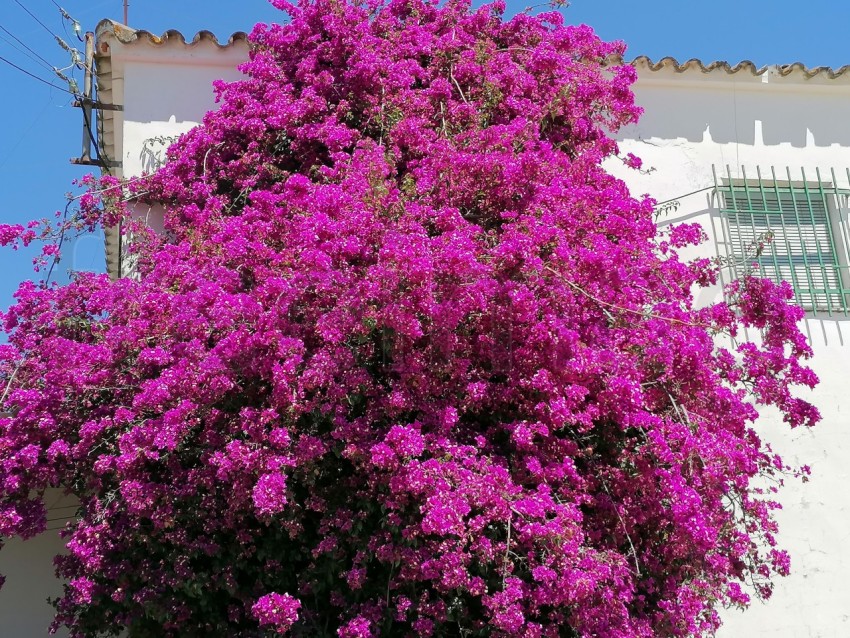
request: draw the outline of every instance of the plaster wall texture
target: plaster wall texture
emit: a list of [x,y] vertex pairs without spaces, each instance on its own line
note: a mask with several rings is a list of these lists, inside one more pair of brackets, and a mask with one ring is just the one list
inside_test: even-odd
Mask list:
[[[201,122],[205,113],[216,108],[215,97],[212,85],[215,80],[222,79],[232,81],[242,77],[236,67],[247,55],[247,50],[241,47],[236,51],[222,50],[211,44],[203,44],[203,48],[193,51],[193,57],[187,62],[181,59],[173,60],[173,51],[153,49],[147,53],[153,58],[132,58],[123,60],[123,131],[121,136],[123,177],[130,178],[156,170],[165,159],[165,152],[169,144]],[[158,231],[163,229],[163,211],[159,206],[139,205],[134,213],[144,218],[150,227]],[[132,257],[124,254],[124,273],[132,268]]]
[[[97,35],[98,93],[102,101],[123,106],[123,110],[101,112],[100,140],[108,158],[120,161],[111,171],[118,177],[131,178],[156,169],[164,160],[167,146],[180,135],[198,125],[207,111],[217,108],[212,83],[217,80],[233,81],[243,77],[237,67],[248,59],[248,45],[244,34],[235,34],[228,42],[220,42],[209,32],[201,32],[189,43],[178,32],[168,32],[160,37],[141,31],[137,32],[107,20],[98,25]],[[118,228],[106,230],[106,254],[107,270],[113,278],[132,272],[132,257],[128,257]],[[155,230],[161,228],[162,210],[139,207],[137,214],[144,217]]]
[[[17,539],[8,540],[0,553],[0,573],[6,577],[0,596],[0,635],[4,638],[38,638],[48,636],[48,628],[54,613],[53,607],[48,603],[48,598],[58,598],[62,593],[62,585],[54,576],[53,557],[64,550],[64,543],[57,532],[74,513],[77,501],[58,490],[50,490],[45,497],[48,508],[48,531],[32,539],[24,541]],[[60,630],[54,635],[62,638],[68,635],[68,631]]]
[[199,124],[206,112],[216,108],[212,84],[215,79],[237,80],[241,75],[227,57],[209,60],[218,64],[179,65],[155,62],[128,60],[124,62],[124,100],[122,149],[123,175],[130,178],[157,167],[152,162],[151,154],[157,154],[159,159],[164,159],[165,145],[152,140],[156,138],[175,138]]
[[[762,78],[743,70],[736,73],[688,71],[678,74],[641,69],[635,95],[646,111],[640,122],[618,133],[621,154],[631,152],[643,159],[644,174],[628,169],[615,159],[608,167],[628,183],[634,196],[648,193],[659,202],[676,198],[679,208],[659,217],[660,227],[677,222],[700,222],[709,237],[708,242],[689,252],[693,256],[723,256],[720,205],[711,186],[715,185],[712,167],[725,176],[728,167],[731,178],[742,178],[741,165],[751,180],[760,168],[762,179],[773,180],[772,166],[778,181],[788,181],[786,168],[790,168],[791,180],[801,183],[803,170],[808,180],[814,179],[819,168],[823,180],[831,182],[834,168],[839,185],[848,186],[846,169],[850,164],[850,120],[847,115],[850,85],[842,81],[816,82],[799,76],[781,77],[769,70]],[[790,430],[775,412],[764,410],[756,428],[790,464],[809,464],[814,472],[808,484],[789,478],[779,498],[784,508],[777,515],[780,526],[779,543],[792,554],[792,575],[777,582],[774,595],[768,602],[754,601],[748,611],[726,610],[719,638],[834,638],[850,636],[850,587],[845,583],[850,564],[850,445],[847,435],[850,419],[847,384],[850,379],[850,320],[842,312],[830,316],[808,313],[803,326],[815,353],[810,364],[822,381],[815,390],[800,393],[820,408],[824,420],[813,430]],[[836,198],[830,219],[837,230],[848,217],[847,202]],[[720,287],[703,291],[697,300],[704,305],[720,298]],[[838,253],[847,252],[847,237],[837,233]]]

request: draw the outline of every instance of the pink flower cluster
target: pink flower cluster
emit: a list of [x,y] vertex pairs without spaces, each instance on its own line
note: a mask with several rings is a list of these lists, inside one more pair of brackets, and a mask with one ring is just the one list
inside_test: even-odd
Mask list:
[[[122,198],[164,203],[166,231],[160,238],[134,232],[139,276],[120,280],[81,274],[65,287],[23,284],[3,320],[10,342],[0,347],[0,371],[7,385],[0,425],[0,534],[30,537],[46,528],[45,490],[60,486],[80,498],[79,515],[64,529],[68,553],[56,558],[58,575],[71,583],[57,606],[56,624],[81,637],[126,630],[133,636],[250,636],[273,632],[313,638],[415,636],[630,638],[708,636],[717,628],[720,605],[747,605],[751,593],[769,596],[772,576],[788,573],[788,557],[775,546],[774,497],[761,486],[791,470],[762,444],[752,427],[759,405],[776,405],[792,427],[814,425],[818,411],[792,394],[793,385],[817,382],[801,361],[809,355],[787,287],[750,277],[731,284],[727,302],[696,309],[690,291],[714,280],[712,263],[680,261],[676,249],[702,236],[693,226],[658,237],[650,201],[634,199],[600,164],[618,152],[609,134],[640,116],[630,91],[634,68],[608,65],[623,45],[602,43],[587,26],[565,26],[558,12],[504,18],[501,1],[472,11],[468,2],[306,0],[296,6],[276,0],[292,19],[283,25],[257,25],[243,81],[218,85],[220,108],[169,150],[169,162],[151,177],[124,186],[92,184],[71,224],[133,223]],[[744,328],[761,338],[730,350],[719,338]],[[25,228],[0,228],[0,242],[30,241]]]
[[253,605],[252,610],[253,615],[259,622],[260,626],[272,626],[276,633],[286,634],[290,628],[298,619],[298,611],[301,605],[299,601],[287,594],[272,593],[263,596]]

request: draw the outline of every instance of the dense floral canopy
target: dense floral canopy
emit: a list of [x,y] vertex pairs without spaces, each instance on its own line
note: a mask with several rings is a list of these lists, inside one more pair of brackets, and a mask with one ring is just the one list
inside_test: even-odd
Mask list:
[[[713,283],[716,266],[707,260],[684,263],[676,249],[701,239],[700,229],[685,225],[658,235],[649,200],[638,200],[600,165],[619,153],[609,134],[640,116],[630,91],[634,68],[609,63],[623,47],[601,42],[587,26],[564,26],[559,12],[503,18],[501,1],[473,11],[464,0],[439,5],[421,0],[306,0],[297,6],[275,1],[291,18],[283,25],[257,25],[243,81],[218,86],[221,107],[171,148],[168,163],[154,175],[126,184],[98,180],[66,225],[135,224],[125,202],[165,204],[166,233],[157,238],[134,225],[137,276],[113,281],[102,275],[80,274],[67,286],[24,284],[4,319],[10,342],[0,349],[4,415],[0,422],[0,536],[30,537],[45,529],[44,490],[60,486],[79,498],[80,510],[65,532],[69,552],[56,560],[67,586],[56,619],[76,636],[146,636],[473,637],[491,636],[624,638],[711,635],[723,605],[746,605],[749,591],[769,596],[772,576],[788,571],[788,557],[775,547],[770,485],[789,470],[751,429],[759,405],[776,405],[791,427],[815,423],[818,411],[791,395],[789,386],[817,381],[799,361],[809,355],[787,287],[749,276],[730,285],[725,302],[695,309],[691,289]],[[2,243],[32,240],[38,229],[2,227]],[[735,338],[745,325],[756,343]]]

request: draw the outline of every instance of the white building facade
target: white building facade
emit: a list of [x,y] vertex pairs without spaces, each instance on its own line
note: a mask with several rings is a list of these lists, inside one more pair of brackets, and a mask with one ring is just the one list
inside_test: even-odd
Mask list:
[[[808,309],[804,328],[816,353],[812,365],[822,380],[816,391],[804,393],[823,412],[823,422],[815,429],[790,431],[775,414],[765,413],[759,424],[760,431],[789,462],[812,465],[813,475],[807,485],[790,479],[782,495],[780,543],[792,553],[792,576],[778,581],[774,597],[766,603],[756,601],[747,613],[727,612],[719,637],[826,638],[850,636],[850,589],[842,583],[850,567],[850,446],[843,432],[850,423],[850,402],[845,387],[850,379],[850,222],[850,119],[845,115],[850,98],[850,72],[789,66],[758,69],[746,62],[736,66],[666,59],[656,64],[638,57],[637,101],[646,111],[640,123],[617,134],[622,154],[631,152],[645,160],[640,174],[615,161],[608,167],[627,182],[636,196],[647,192],[659,202],[659,225],[680,221],[701,222],[710,240],[692,254],[717,256],[726,260],[725,281],[735,276],[735,265],[756,259],[765,275],[791,280],[800,303]],[[215,107],[212,81],[241,77],[236,67],[249,56],[246,34],[236,34],[224,43],[204,31],[188,42],[178,31],[156,36],[105,20],[97,27],[95,51],[99,103],[120,106],[120,110],[102,110],[98,122],[99,145],[113,175],[129,179],[157,167],[170,140],[198,124],[206,111]],[[0,635],[15,638],[45,635],[53,610],[44,600],[62,590],[52,578],[51,558],[62,546],[54,531],[26,543],[12,541],[0,555],[0,571],[9,577],[0,597]],[[107,266],[112,276],[125,275],[126,262],[120,229],[107,231]],[[765,237],[772,240],[760,256],[753,255],[750,244]],[[700,303],[708,303],[722,295],[720,287],[701,292]],[[74,512],[70,505],[58,500],[56,521]],[[142,211],[157,226],[157,211]]]
[[[201,31],[190,42],[178,31],[169,31],[161,36],[132,29],[110,20],[104,20],[97,26],[95,52],[99,102],[119,106],[120,110],[102,110],[99,122],[99,143],[104,159],[116,164],[108,168],[115,177],[131,178],[155,170],[164,159],[165,149],[181,134],[197,126],[206,112],[215,108],[215,97],[212,86],[215,80],[237,80],[242,76],[236,67],[248,59],[247,35],[241,32],[233,34],[227,41],[220,41],[211,32]],[[111,276],[120,276],[127,267],[127,256],[119,229],[106,232],[106,264]],[[138,211],[156,228],[161,221],[161,214],[146,209]]]
[[[631,152],[644,160],[641,174],[612,161],[609,168],[628,183],[634,196],[647,193],[656,199],[659,225],[685,221],[701,223],[710,240],[692,253],[726,260],[723,279],[727,282],[747,264],[757,262],[763,275],[792,282],[798,303],[808,310],[803,328],[815,352],[811,365],[821,380],[815,391],[800,393],[819,408],[824,418],[817,428],[790,430],[774,412],[764,411],[758,425],[759,432],[790,464],[810,464],[814,473],[807,484],[790,478],[779,496],[784,508],[778,512],[780,544],[791,552],[792,574],[777,581],[774,596],[764,604],[756,600],[746,612],[727,611],[719,638],[837,638],[850,636],[850,587],[844,583],[850,566],[850,399],[850,274],[848,270],[850,169],[850,70],[808,69],[800,65],[758,68],[747,62],[732,67],[724,63],[704,64],[694,59],[681,65],[669,58],[656,63],[638,57],[637,102],[646,110],[640,122],[621,131],[617,136],[622,154]],[[720,287],[702,291],[698,302],[709,303],[722,295]],[[753,247],[758,240],[771,240],[759,256]]]

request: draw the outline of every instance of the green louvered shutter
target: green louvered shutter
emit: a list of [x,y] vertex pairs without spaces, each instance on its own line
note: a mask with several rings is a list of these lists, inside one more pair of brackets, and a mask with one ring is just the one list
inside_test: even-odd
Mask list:
[[808,310],[846,311],[845,291],[842,284],[841,272],[827,200],[828,195],[821,184],[797,186],[789,185],[759,184],[726,185],[717,187],[721,198],[722,213],[725,218],[727,252],[732,261],[732,267],[738,274],[751,264],[757,264],[760,274],[777,282],[784,280],[789,282],[794,289],[797,303]]

